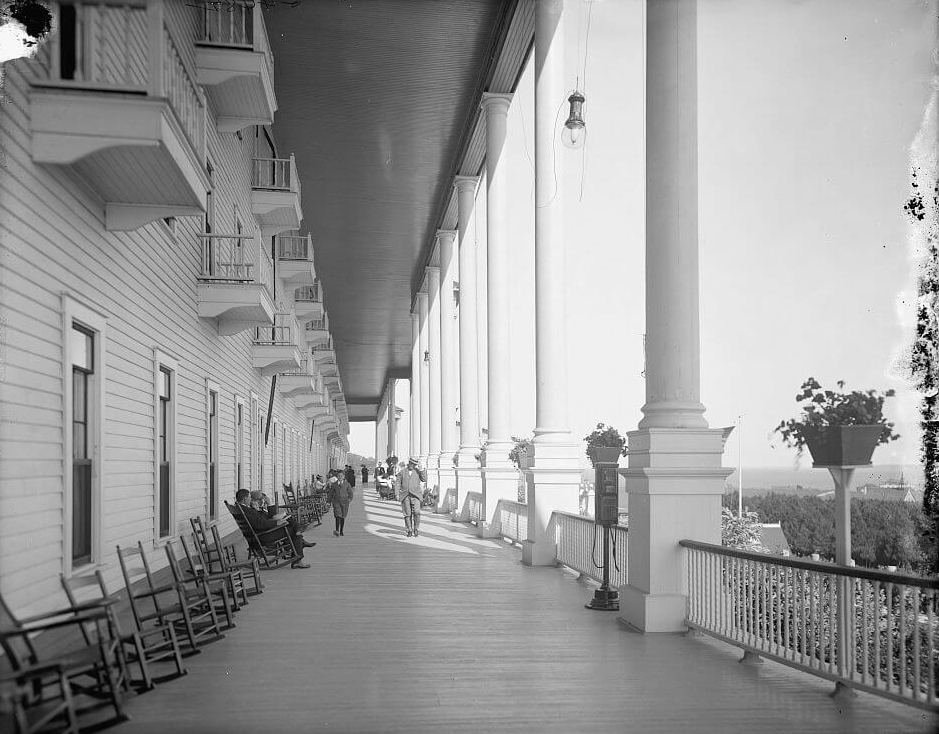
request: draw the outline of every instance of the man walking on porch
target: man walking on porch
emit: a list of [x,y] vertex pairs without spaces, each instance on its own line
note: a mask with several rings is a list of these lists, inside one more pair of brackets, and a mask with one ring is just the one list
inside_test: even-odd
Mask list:
[[426,480],[425,472],[419,468],[419,459],[411,457],[406,468],[401,470],[396,477],[396,486],[397,496],[401,501],[408,538],[413,535],[417,538],[421,513],[421,502],[423,495],[423,484]]

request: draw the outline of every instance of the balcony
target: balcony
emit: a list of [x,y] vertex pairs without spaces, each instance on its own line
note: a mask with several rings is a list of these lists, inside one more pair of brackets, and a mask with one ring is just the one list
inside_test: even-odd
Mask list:
[[262,3],[220,3],[197,0],[195,4],[201,14],[201,27],[196,46],[196,63],[197,81],[204,86],[216,112],[217,127],[220,132],[233,133],[250,126],[271,124],[277,107],[273,81],[273,62],[262,11]]
[[32,158],[35,163],[61,167],[90,188],[104,204],[105,223],[108,230],[132,230],[161,218],[202,214],[210,184],[205,168],[205,97],[163,19],[163,3],[129,3],[120,5],[103,3],[59,4],[54,26],[60,29],[49,41],[50,65],[31,80],[29,108]]
[[332,336],[328,336],[324,343],[312,347],[312,354],[317,365],[322,371],[325,366],[330,365],[334,365],[336,361],[336,357],[334,349]]
[[294,293],[294,305],[298,318],[303,319],[312,319],[327,324],[326,329],[328,332],[328,326],[322,301],[322,291],[319,280],[316,280],[313,285],[305,286],[296,289]]
[[269,254],[255,236],[241,235],[202,234],[203,255],[202,271],[198,278],[198,314],[200,318],[217,319],[219,335],[232,335],[244,330],[274,323],[274,286],[273,263]]
[[[311,321],[306,322],[305,327],[305,338],[308,345],[314,348],[319,345],[324,344],[330,339],[328,315],[323,313],[321,318],[314,317]],[[296,307],[298,310],[298,317],[301,302],[298,295],[296,302]],[[313,303],[313,301],[306,301],[306,303]]]
[[288,159],[257,158],[253,159],[252,211],[264,237],[269,237],[286,231],[299,229],[302,220],[301,199],[301,189],[293,155]]
[[286,397],[293,398],[298,406],[304,397],[314,397],[316,392],[316,376],[312,358],[307,354],[301,357],[300,367],[296,370],[285,371],[278,374],[277,389]]
[[286,371],[299,370],[303,357],[298,344],[298,330],[296,321],[291,314],[275,314],[273,326],[256,327],[252,348],[252,359],[254,368],[260,371],[262,375],[271,375]]
[[[313,263],[312,235],[308,234],[304,236],[290,235],[278,235],[277,240],[278,266],[278,275],[287,285],[313,287],[317,285]],[[316,301],[319,301],[319,287],[315,288]]]

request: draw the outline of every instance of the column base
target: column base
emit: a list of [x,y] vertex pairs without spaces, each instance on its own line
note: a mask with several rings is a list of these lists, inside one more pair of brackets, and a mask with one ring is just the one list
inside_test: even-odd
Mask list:
[[580,447],[574,445],[536,444],[534,452],[535,467],[524,470],[526,486],[526,503],[528,507],[528,537],[523,546],[522,562],[528,566],[556,565],[555,531],[552,521],[552,512],[557,511],[578,514],[581,473],[578,456]]
[[440,478],[439,473],[440,454],[430,454],[425,465],[426,477],[426,488],[430,490],[437,491],[439,487]]
[[644,633],[672,633],[685,632],[687,628],[684,623],[686,606],[686,596],[679,594],[652,594],[629,584],[619,588],[619,603],[621,612],[618,618],[619,621]]

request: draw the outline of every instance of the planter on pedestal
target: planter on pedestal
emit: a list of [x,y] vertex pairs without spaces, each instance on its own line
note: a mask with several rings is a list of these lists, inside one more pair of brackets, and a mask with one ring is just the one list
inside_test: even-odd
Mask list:
[[622,454],[622,447],[593,446],[588,449],[587,453],[593,463],[618,463],[619,458]]
[[817,429],[817,434],[811,437],[806,436],[806,443],[812,456],[814,467],[840,467],[869,465],[875,448],[884,429],[882,424],[868,425],[827,426]]

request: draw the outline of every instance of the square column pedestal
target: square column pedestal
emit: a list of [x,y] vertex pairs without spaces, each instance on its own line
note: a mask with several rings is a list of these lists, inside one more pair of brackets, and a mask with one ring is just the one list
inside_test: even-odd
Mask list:
[[438,490],[440,482],[439,471],[439,467],[440,459],[439,455],[429,454],[425,467],[426,475],[426,488],[429,490]]
[[467,494],[471,492],[482,493],[483,481],[480,459],[476,457],[480,454],[480,449],[474,449],[467,452],[461,450],[458,454],[458,464],[455,469],[456,485],[454,508],[451,514],[451,520],[455,522],[467,522],[469,518],[469,507],[467,501]]
[[551,515],[555,511],[567,512],[575,515],[579,514],[579,497],[581,474],[582,444],[539,444],[533,444],[532,466],[525,470],[527,491],[528,519],[528,538],[522,543],[522,563],[532,566],[556,565],[556,534]]
[[457,481],[455,468],[453,464],[454,451],[441,454],[438,475],[438,487],[437,502],[434,513],[447,515],[456,504]]
[[514,445],[510,443],[489,443],[484,449],[481,457],[483,482],[482,480],[483,513],[478,525],[478,536],[486,538],[499,537],[501,533],[501,526],[497,514],[499,500],[517,501],[519,476],[518,471],[509,458],[509,453]]
[[688,591],[685,552],[677,543],[685,539],[717,544],[721,543],[721,504],[725,481],[734,469],[722,467],[723,429],[647,428],[628,433],[628,469],[621,470],[629,497],[628,542],[627,565],[629,583],[619,589],[621,621],[643,632],[684,632]]

